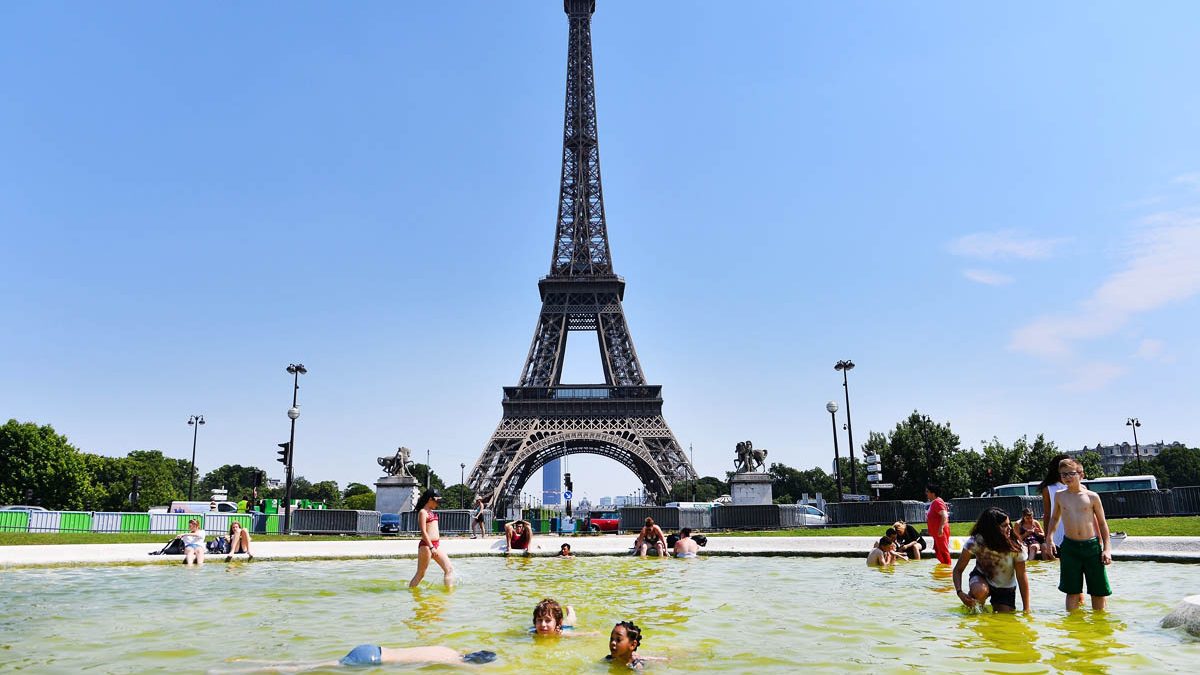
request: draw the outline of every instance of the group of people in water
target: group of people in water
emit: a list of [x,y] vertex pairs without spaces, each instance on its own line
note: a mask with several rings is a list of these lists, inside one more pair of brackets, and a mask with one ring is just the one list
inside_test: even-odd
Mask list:
[[[1038,523],[1031,508],[1024,508],[1020,519],[1014,526],[1005,510],[990,506],[979,516],[961,550],[953,571],[955,592],[966,607],[982,608],[989,600],[995,612],[1011,612],[1016,610],[1016,596],[1019,590],[1023,611],[1030,611],[1030,596],[1026,561],[1060,559],[1059,590],[1065,594],[1065,607],[1069,612],[1082,605],[1085,586],[1094,610],[1105,610],[1111,590],[1105,567],[1112,563],[1110,534],[1100,496],[1083,486],[1084,468],[1076,459],[1064,454],[1055,457],[1048,466],[1046,475],[1039,486],[1043,501],[1043,523]],[[927,546],[919,532],[900,520],[885,532],[868,555],[867,564],[871,566],[888,566],[899,560],[918,559]],[[927,524],[938,562],[950,564],[948,510],[936,485],[929,485],[926,491],[931,503],[927,517]],[[963,574],[972,560],[976,562],[964,585]]]

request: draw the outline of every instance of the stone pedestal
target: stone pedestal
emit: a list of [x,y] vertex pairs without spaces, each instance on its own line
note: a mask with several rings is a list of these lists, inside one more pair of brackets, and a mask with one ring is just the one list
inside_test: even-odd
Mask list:
[[421,488],[416,479],[410,476],[392,476],[380,478],[375,484],[376,490],[376,500],[375,509],[381,513],[400,513],[413,511],[417,500],[421,492]]
[[1184,598],[1178,606],[1166,617],[1162,620],[1161,625],[1165,628],[1174,628],[1182,626],[1187,632],[1196,637],[1200,637],[1200,595],[1192,595]]
[[770,474],[757,472],[737,473],[732,477],[730,486],[733,505],[769,505],[773,503],[772,478]]

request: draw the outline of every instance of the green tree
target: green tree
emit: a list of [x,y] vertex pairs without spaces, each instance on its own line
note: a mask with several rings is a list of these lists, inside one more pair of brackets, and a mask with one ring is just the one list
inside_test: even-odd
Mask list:
[[1012,482],[1021,482],[1040,481],[1044,479],[1051,461],[1055,457],[1062,453],[1053,441],[1046,441],[1043,434],[1039,434],[1022,461],[1021,479]]
[[[189,461],[166,457],[158,450],[130,451],[124,460],[129,482],[118,486],[126,495],[132,488],[132,477],[137,476],[140,482],[138,509],[168,505],[172,501],[187,499],[187,472],[190,465]],[[207,499],[208,495],[198,496],[201,500]]]
[[344,499],[348,499],[354,496],[364,494],[368,494],[374,497],[374,491],[369,486],[355,482],[350,482],[347,486],[343,494]]
[[717,477],[706,476],[694,481],[680,481],[672,486],[669,501],[686,501],[709,502],[724,494],[729,494],[728,484]]
[[342,502],[342,493],[336,481],[326,480],[311,484],[296,498],[306,499],[323,502],[329,508],[334,509],[341,508]]
[[[418,484],[423,490],[426,483],[426,477],[430,472],[429,467],[424,464],[418,463],[414,463],[409,470],[412,476],[418,480]],[[430,487],[440,490],[444,490],[445,485],[441,478],[433,471],[430,480]]]
[[776,503],[794,503],[805,493],[814,496],[818,493],[822,493],[824,497],[831,500],[835,498],[836,491],[834,480],[820,468],[814,468],[806,470],[798,470],[781,463],[771,463],[768,473],[773,477],[772,488],[776,497]]
[[248,500],[252,499],[255,481],[258,476],[264,473],[262,469],[253,466],[231,465],[227,464],[207,473],[200,482],[200,487],[194,495],[199,499],[207,499],[211,493],[213,489],[224,489],[228,491],[229,500],[233,501]]
[[1084,473],[1087,478],[1097,478],[1105,476],[1102,466],[1102,458],[1097,452],[1088,450],[1079,454],[1075,459],[1083,465]]
[[376,501],[376,495],[372,492],[367,493],[357,493],[343,499],[343,508],[355,510],[375,510]]
[[465,485],[461,484],[456,484],[447,487],[442,491],[443,495],[442,507],[454,509],[465,508],[472,508],[475,495],[471,489]]
[[30,501],[50,509],[77,510],[85,508],[93,493],[86,461],[81,453],[49,425],[39,426],[33,423],[21,423],[11,418],[0,430],[0,503],[23,504]]
[[[924,500],[924,487],[929,481],[941,483],[946,497],[960,496],[970,490],[970,473],[965,461],[961,459],[948,467],[951,458],[960,453],[958,436],[950,430],[949,424],[935,423],[927,416],[914,411],[905,421],[899,422],[890,434],[887,451],[881,455],[885,479],[895,484],[892,498]],[[950,490],[962,490],[957,495]]]
[[1162,468],[1163,474],[1160,478],[1160,488],[1174,488],[1188,486],[1200,486],[1200,449],[1186,447],[1181,444],[1175,444],[1162,450],[1158,456],[1154,459],[1156,464]]

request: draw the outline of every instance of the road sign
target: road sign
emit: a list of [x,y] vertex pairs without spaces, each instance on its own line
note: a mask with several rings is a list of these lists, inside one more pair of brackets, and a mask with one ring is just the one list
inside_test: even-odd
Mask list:
[[881,471],[881,464],[876,463],[866,465],[867,471],[873,473],[877,473]]
[[871,488],[876,489],[887,489],[894,488],[894,483],[876,483],[870,485]]
[[870,501],[870,495],[849,494],[843,494],[843,501]]
[[571,500],[573,496],[572,492],[568,490],[562,493],[562,497],[566,500]]
[[868,474],[868,480],[872,483],[882,481],[882,474],[876,474]]

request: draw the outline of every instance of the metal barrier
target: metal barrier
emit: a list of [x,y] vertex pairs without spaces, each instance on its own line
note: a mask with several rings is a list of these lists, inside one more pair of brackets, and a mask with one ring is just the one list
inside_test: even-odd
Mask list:
[[780,511],[780,526],[784,528],[802,528],[807,526],[805,517],[806,511],[804,505],[790,504],[779,505]]
[[1172,502],[1171,491],[1155,490],[1130,490],[1126,491],[1098,492],[1107,518],[1157,516],[1172,515]]
[[996,507],[1006,512],[1014,523],[1020,519],[1024,508],[1034,506],[1025,500],[1035,501],[1034,518],[1040,518],[1041,506],[1041,497],[997,496],[995,497],[967,498],[957,498],[950,500],[950,521],[955,522],[976,522],[981,514],[989,508]]
[[282,516],[277,514],[258,513],[254,513],[251,529],[255,534],[277,534],[281,532]]
[[28,511],[0,511],[0,532],[28,532],[30,519]]
[[372,534],[376,535],[380,534],[380,519],[381,515],[379,511],[357,510],[357,527],[356,532],[359,534]]
[[1176,515],[1195,515],[1200,514],[1200,486],[1188,486],[1171,489],[1172,512]]
[[694,530],[707,530],[712,528],[712,513],[713,509],[705,508],[699,509],[678,509],[678,523],[680,528],[690,528]]
[[673,507],[643,506],[634,506],[619,508],[620,518],[619,530],[624,531],[637,531],[644,527],[646,517],[653,518],[655,524],[665,531],[678,529],[680,525],[679,513],[680,509]]
[[781,523],[780,505],[771,504],[769,505],[725,505],[714,508],[712,515],[713,529],[772,529],[779,528]]
[[159,534],[176,534],[183,533],[188,531],[188,521],[194,518],[199,519],[203,525],[203,514],[171,513],[151,513],[150,516],[149,532]]
[[56,511],[34,511],[29,513],[29,532],[91,532],[92,514],[88,512]]
[[846,525],[890,525],[899,520],[912,523],[921,523],[925,521],[926,506],[921,502],[912,500],[892,500],[888,501],[862,502],[828,502],[826,512],[829,524]]
[[358,527],[358,511],[349,510],[295,509],[291,514],[290,528],[292,532],[303,534],[356,534]]
[[208,513],[203,516],[202,524],[207,534],[216,536],[227,535],[233,522],[239,522],[244,529],[250,530],[253,525],[253,518],[248,514],[226,513]]

